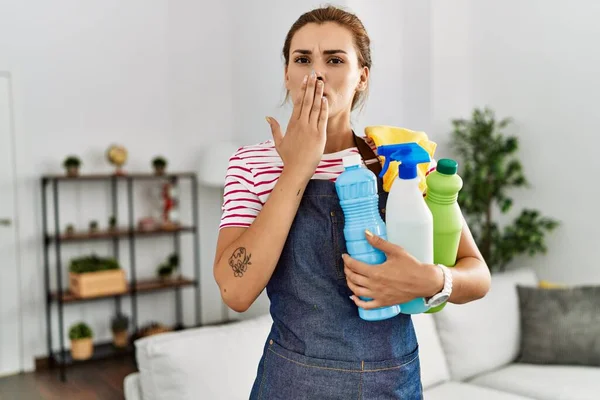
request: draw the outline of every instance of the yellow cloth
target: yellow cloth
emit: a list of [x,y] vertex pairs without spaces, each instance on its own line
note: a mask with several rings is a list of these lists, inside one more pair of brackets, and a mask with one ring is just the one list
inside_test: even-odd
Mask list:
[[[382,125],[370,126],[365,128],[365,133],[367,138],[372,140],[377,147],[384,145],[415,142],[425,149],[429,154],[432,161],[437,145],[434,141],[429,140],[425,132],[409,130],[405,128]],[[391,161],[388,169],[383,178],[383,187],[386,192],[389,192],[393,183],[398,175],[398,171],[399,161]],[[417,171],[420,180],[419,187],[423,193],[426,189],[426,184],[425,177],[431,163],[423,163],[418,165]],[[382,166],[384,165],[385,157],[379,156]]]
[[568,288],[568,286],[564,284],[557,283],[545,280],[541,280],[538,284],[539,288],[548,289],[553,289]]

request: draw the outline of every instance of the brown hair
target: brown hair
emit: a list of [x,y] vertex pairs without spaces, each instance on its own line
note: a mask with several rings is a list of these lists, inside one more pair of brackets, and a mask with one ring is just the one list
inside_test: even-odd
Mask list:
[[[358,57],[358,63],[361,68],[367,66],[370,70],[372,64],[370,46],[370,39],[360,19],[355,15],[340,8],[332,6],[328,6],[323,8],[318,8],[305,13],[299,17],[290,29],[285,39],[283,50],[283,56],[285,60],[285,66],[289,66],[289,55],[292,38],[298,30],[310,23],[322,24],[328,22],[334,22],[348,29],[352,33]],[[351,109],[354,110],[359,102],[364,102],[368,92],[368,87],[365,91],[355,93],[352,103]],[[286,93],[287,100],[289,93]]]

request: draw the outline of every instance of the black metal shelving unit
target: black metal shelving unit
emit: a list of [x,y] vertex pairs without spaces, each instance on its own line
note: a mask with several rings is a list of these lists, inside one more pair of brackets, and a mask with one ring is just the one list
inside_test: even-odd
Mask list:
[[[64,309],[67,305],[114,298],[116,312],[121,312],[121,298],[130,296],[133,332],[136,335],[139,329],[137,317],[137,301],[139,295],[168,290],[175,290],[176,320],[175,330],[184,329],[183,320],[181,288],[191,287],[195,289],[195,326],[201,326],[200,268],[199,237],[198,185],[196,173],[185,172],[160,175],[135,173],[122,175],[110,174],[91,174],[72,177],[64,175],[48,175],[41,178],[43,226],[44,262],[48,361],[51,367],[59,367],[60,380],[66,381],[66,367],[71,365],[88,361],[76,361],[71,358],[69,350],[65,349]],[[117,260],[122,260],[118,246],[121,240],[128,240],[130,261],[129,280],[126,293],[121,294],[79,299],[63,287],[63,260],[61,256],[61,247],[65,245],[97,240],[112,241],[113,255]],[[128,227],[94,233],[76,233],[67,235],[61,233],[59,185],[94,181],[110,183],[112,206],[112,215],[118,219],[119,191],[119,183],[126,183]],[[179,185],[186,180],[190,183],[191,194],[192,224],[166,229],[143,230],[136,228],[134,209],[134,183],[143,180],[173,181]],[[136,240],[146,237],[163,236],[171,236],[173,240],[174,253],[180,255],[181,251],[180,236],[187,233],[194,236],[193,248],[194,276],[176,278],[170,281],[162,281],[158,279],[137,280],[136,267]],[[115,348],[111,343],[95,343],[92,360],[112,357],[131,356],[134,352],[133,344],[124,349]],[[52,306],[57,303],[60,351],[53,351],[52,324]],[[56,282],[56,290],[51,290],[50,273],[50,253],[52,246],[55,252]],[[53,207],[53,232],[51,234],[48,219],[48,191],[51,191]]]

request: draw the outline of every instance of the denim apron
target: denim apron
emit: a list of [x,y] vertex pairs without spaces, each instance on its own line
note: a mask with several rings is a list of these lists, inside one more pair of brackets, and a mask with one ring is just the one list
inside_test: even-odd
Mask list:
[[[274,323],[266,340],[250,399],[314,400],[343,399],[375,400],[384,399],[422,399],[422,390],[417,340],[410,315],[401,314],[388,320],[372,322],[359,318],[357,307],[349,297],[352,293],[347,285],[341,256],[346,250],[343,231],[344,218],[333,181],[311,180],[307,186],[276,268],[266,288],[270,303],[270,312]],[[387,195],[379,178],[379,202],[381,214],[384,219]],[[366,161],[364,146],[358,147]]]

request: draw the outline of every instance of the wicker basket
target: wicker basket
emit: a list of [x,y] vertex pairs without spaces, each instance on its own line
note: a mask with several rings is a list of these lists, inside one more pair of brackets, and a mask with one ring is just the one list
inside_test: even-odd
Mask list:
[[124,270],[120,269],[83,273],[69,273],[70,280],[69,287],[74,296],[84,298],[126,293],[127,289],[127,284]]

